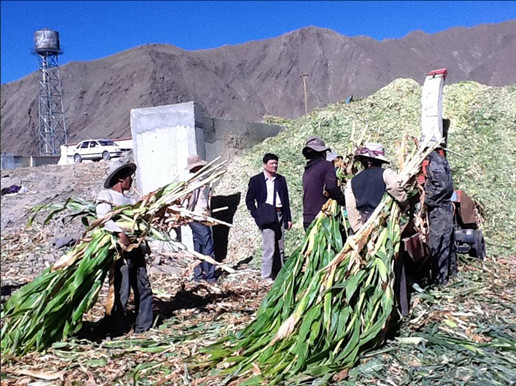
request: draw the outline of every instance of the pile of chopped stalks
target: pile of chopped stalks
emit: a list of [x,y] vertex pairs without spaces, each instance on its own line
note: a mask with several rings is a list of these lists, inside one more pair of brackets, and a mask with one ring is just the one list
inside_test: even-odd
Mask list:
[[[172,280],[169,274],[150,274],[155,300],[155,313],[163,321],[144,334],[128,334],[110,341],[94,336],[96,323],[104,314],[103,302],[107,291],[103,290],[96,305],[86,316],[82,331],[63,342],[57,342],[45,351],[44,361],[40,352],[32,352],[22,357],[1,358],[1,378],[5,386],[45,382],[56,384],[151,385],[223,385],[224,376],[206,378],[199,372],[190,371],[187,365],[191,358],[199,356],[199,349],[231,333],[241,330],[250,322],[267,290],[252,268],[240,269],[238,275],[228,275],[216,286],[193,282],[184,275]],[[516,259],[480,260],[460,256],[460,277],[445,287],[430,288],[413,295],[411,315],[402,322],[394,338],[391,334],[384,345],[361,356],[359,362],[348,372],[345,381],[339,381],[337,385],[413,385],[430,384],[469,385],[473,384],[509,385],[516,376],[516,293],[515,289]],[[446,339],[445,344],[425,339],[425,335]],[[505,348],[500,345],[504,340],[508,343]],[[447,338],[463,340],[458,343]]]
[[[490,87],[474,82],[460,82],[444,86],[443,98],[443,117],[450,119],[451,124],[448,136],[448,158],[452,172],[455,188],[463,190],[482,205],[485,221],[482,225],[488,255],[494,257],[511,256],[516,249],[516,238],[511,237],[516,219],[516,157],[514,151],[516,147],[516,84],[503,87]],[[302,225],[302,175],[306,161],[301,152],[309,136],[320,136],[331,149],[344,156],[350,136],[355,127],[357,131],[367,127],[367,136],[364,141],[380,142],[386,148],[386,157],[392,161],[395,154],[395,144],[404,134],[419,137],[421,124],[421,86],[413,79],[397,79],[369,97],[347,104],[343,101],[315,109],[308,114],[293,120],[268,118],[268,122],[285,125],[285,130],[255,146],[243,155],[232,160],[228,172],[217,187],[216,194],[245,193],[249,178],[261,170],[263,154],[270,152],[279,155],[279,173],[285,176],[288,184],[294,228],[285,235],[286,252],[292,251],[301,243],[304,232]],[[250,228],[245,234],[230,232],[230,249],[241,255],[260,257],[260,237],[259,233],[243,202],[234,219],[235,228]]]
[[[301,382],[316,378],[327,381],[337,372],[351,368],[359,359],[360,354],[383,343],[395,308],[393,265],[399,251],[401,214],[398,204],[386,193],[381,202],[369,219],[355,235],[345,237],[348,226],[343,210],[332,200],[328,201],[307,231],[301,247],[292,255],[259,308],[256,318],[249,326],[235,335],[228,336],[204,350],[209,355],[208,364],[217,365],[222,373],[227,375],[227,380],[247,378],[248,383],[266,382],[273,385],[282,382]],[[415,149],[408,155],[405,141],[398,151],[405,157],[400,167],[400,176],[403,186],[409,188],[420,169],[424,159],[435,147]]]
[[[90,225],[87,220],[93,216],[94,205],[77,199],[70,199],[63,205],[51,205],[36,210],[53,209],[44,221],[49,222],[53,215],[65,209],[72,209],[74,216],[81,215],[89,226],[77,244],[34,280],[15,292],[6,304],[2,312],[1,349],[2,355],[15,354],[23,355],[31,350],[43,350],[56,341],[63,340],[81,328],[82,315],[95,304],[106,275],[117,259],[123,254],[122,249],[129,251],[140,246],[145,239],[168,241],[179,250],[184,250],[185,246],[170,239],[169,233],[171,229],[194,220],[201,221],[211,224],[220,223],[227,224],[209,217],[196,215],[184,209],[182,204],[196,189],[213,183],[225,173],[221,164],[215,164],[215,160],[186,181],[174,182],[146,195],[135,204],[118,206],[101,218],[95,220]],[[116,236],[105,230],[103,226],[107,220],[112,220],[126,231],[132,243],[124,248],[118,242]],[[114,291],[110,288],[110,296],[107,301],[107,314],[111,311],[114,300]],[[189,252],[202,259],[210,259],[195,252]]]

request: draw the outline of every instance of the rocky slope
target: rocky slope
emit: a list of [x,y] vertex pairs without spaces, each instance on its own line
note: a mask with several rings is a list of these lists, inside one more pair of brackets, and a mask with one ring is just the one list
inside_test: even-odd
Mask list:
[[[303,90],[300,74],[307,73],[308,102],[310,110],[341,100],[352,94],[355,99],[369,95],[397,78],[411,78],[421,83],[429,70],[445,67],[449,70],[447,84],[471,79],[486,85],[501,86],[516,83],[516,73],[509,64],[516,62],[516,20],[498,24],[480,25],[473,28],[458,27],[431,35],[417,30],[401,39],[379,41],[363,36],[350,38],[328,29],[308,27],[275,38],[207,50],[187,51],[168,45],[144,45],[98,60],[65,64],[61,69],[67,127],[71,144],[86,138],[101,137],[120,138],[130,136],[130,109],[169,104],[194,100],[204,105],[208,116],[248,120],[259,120],[268,115],[294,118],[304,113]],[[1,86],[1,149],[3,153],[22,154],[34,154],[37,150],[38,104],[38,71],[24,78]]]

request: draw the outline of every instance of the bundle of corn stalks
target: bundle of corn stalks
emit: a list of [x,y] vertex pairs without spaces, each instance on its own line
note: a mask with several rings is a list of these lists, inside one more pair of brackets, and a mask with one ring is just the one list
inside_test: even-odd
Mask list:
[[[387,193],[370,218],[356,234],[345,238],[348,227],[344,211],[336,202],[329,200],[318,215],[305,236],[301,247],[293,253],[258,310],[255,320],[247,327],[235,335],[228,336],[206,349],[209,358],[200,367],[206,364],[217,365],[223,374],[227,374],[226,381],[245,378],[249,384],[264,382],[275,384],[282,382],[301,382],[315,378],[325,381],[339,371],[345,372],[357,362],[360,354],[381,344],[384,340],[395,305],[393,286],[394,277],[393,264],[399,250],[401,213],[398,205]],[[398,149],[401,154],[400,175],[404,186],[411,185],[424,159],[433,149],[414,148],[409,155],[405,141]]]
[[[184,250],[185,246],[170,239],[169,234],[171,229],[195,220],[210,224],[218,224],[231,225],[209,217],[196,215],[184,209],[182,204],[196,189],[211,184],[220,178],[225,172],[222,168],[222,163],[215,164],[215,160],[186,181],[173,182],[145,196],[135,204],[118,206],[101,218],[96,219],[90,224],[90,220],[95,218],[95,204],[71,198],[65,203],[36,208],[36,212],[50,209],[51,213],[46,217],[45,222],[50,221],[54,215],[66,209],[72,210],[72,216],[80,216],[87,228],[77,244],[34,280],[15,292],[6,304],[2,312],[1,348],[2,354],[24,354],[31,350],[43,350],[54,342],[64,339],[80,329],[82,316],[87,311],[95,304],[107,272],[124,251],[138,247],[145,239],[155,239],[169,242],[178,250]],[[118,244],[117,237],[104,229],[103,225],[110,219],[127,231],[131,244],[125,248]],[[113,303],[112,295],[108,298],[107,311],[109,313]],[[207,259],[203,255],[193,252],[188,252],[201,259]],[[29,220],[30,224],[34,219],[33,215]]]

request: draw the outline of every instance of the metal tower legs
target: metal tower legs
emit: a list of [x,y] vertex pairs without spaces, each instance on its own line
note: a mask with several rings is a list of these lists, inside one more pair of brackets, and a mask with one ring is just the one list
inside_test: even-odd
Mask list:
[[38,55],[40,67],[40,89],[38,105],[39,119],[39,138],[38,142],[40,155],[58,155],[60,152],[60,146],[67,143],[67,135],[63,108],[61,88],[61,83],[59,75],[59,68],[56,54],[45,54]]

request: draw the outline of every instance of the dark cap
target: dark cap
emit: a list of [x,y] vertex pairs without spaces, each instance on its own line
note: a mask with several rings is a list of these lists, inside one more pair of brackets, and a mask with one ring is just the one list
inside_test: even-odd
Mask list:
[[317,152],[321,152],[330,150],[331,149],[327,147],[322,139],[318,137],[313,136],[308,139],[303,150],[303,154],[305,151],[305,149],[309,148]]

